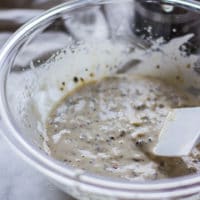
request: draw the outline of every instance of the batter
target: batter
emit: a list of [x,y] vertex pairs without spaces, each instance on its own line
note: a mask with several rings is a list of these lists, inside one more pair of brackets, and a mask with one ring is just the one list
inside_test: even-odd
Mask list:
[[[196,106],[200,105],[200,101],[195,98],[185,91],[183,91],[177,87],[166,82],[158,79],[147,77],[139,77],[124,75],[117,75],[119,76],[108,77],[96,82],[84,83],[80,87],[69,94],[54,107],[46,123],[46,127],[49,139],[47,143],[51,152],[51,156],[72,166],[100,175],[109,176],[133,180],[160,179],[164,178],[177,177],[199,172],[200,170],[200,148],[196,147],[193,151],[190,156],[181,158],[166,158],[153,155],[151,151],[156,142],[163,123],[170,109],[179,107]],[[78,77],[74,77],[75,82],[81,81]]]

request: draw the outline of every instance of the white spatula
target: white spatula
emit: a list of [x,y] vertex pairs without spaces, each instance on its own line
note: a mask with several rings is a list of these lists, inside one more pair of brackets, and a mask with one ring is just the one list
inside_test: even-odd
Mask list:
[[166,119],[162,129],[159,137],[158,142],[154,149],[154,154],[162,156],[172,157],[181,156],[187,156],[195,145],[200,142],[200,107],[193,107],[191,108],[181,108],[173,109],[168,115]]

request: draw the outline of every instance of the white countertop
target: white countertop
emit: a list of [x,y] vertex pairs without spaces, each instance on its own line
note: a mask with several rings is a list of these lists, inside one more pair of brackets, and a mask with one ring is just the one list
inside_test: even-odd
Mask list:
[[53,185],[49,183],[47,179],[21,159],[11,148],[5,139],[0,135],[0,200],[74,200],[59,190]]
[[[21,159],[13,150],[4,138],[0,135],[0,200],[74,200],[59,190],[52,184],[42,175],[31,166]],[[0,47],[10,35],[10,33],[6,33],[4,34],[0,34]]]

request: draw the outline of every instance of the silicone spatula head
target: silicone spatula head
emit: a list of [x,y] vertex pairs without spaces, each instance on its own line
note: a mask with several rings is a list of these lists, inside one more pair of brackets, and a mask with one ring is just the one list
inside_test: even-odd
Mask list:
[[174,109],[170,112],[169,113],[165,121],[163,126],[159,137],[158,142],[153,151],[154,154],[161,156],[174,157],[187,156],[191,151],[196,144],[199,143],[200,135],[200,107],[193,107],[191,108],[180,108]]

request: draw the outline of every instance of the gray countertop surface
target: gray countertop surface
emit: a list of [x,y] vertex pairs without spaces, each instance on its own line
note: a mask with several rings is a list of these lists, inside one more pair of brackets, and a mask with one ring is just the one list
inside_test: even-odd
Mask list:
[[0,135],[0,200],[72,200],[74,199],[68,196],[59,190],[45,178],[45,177],[24,161],[15,153],[6,140]]

